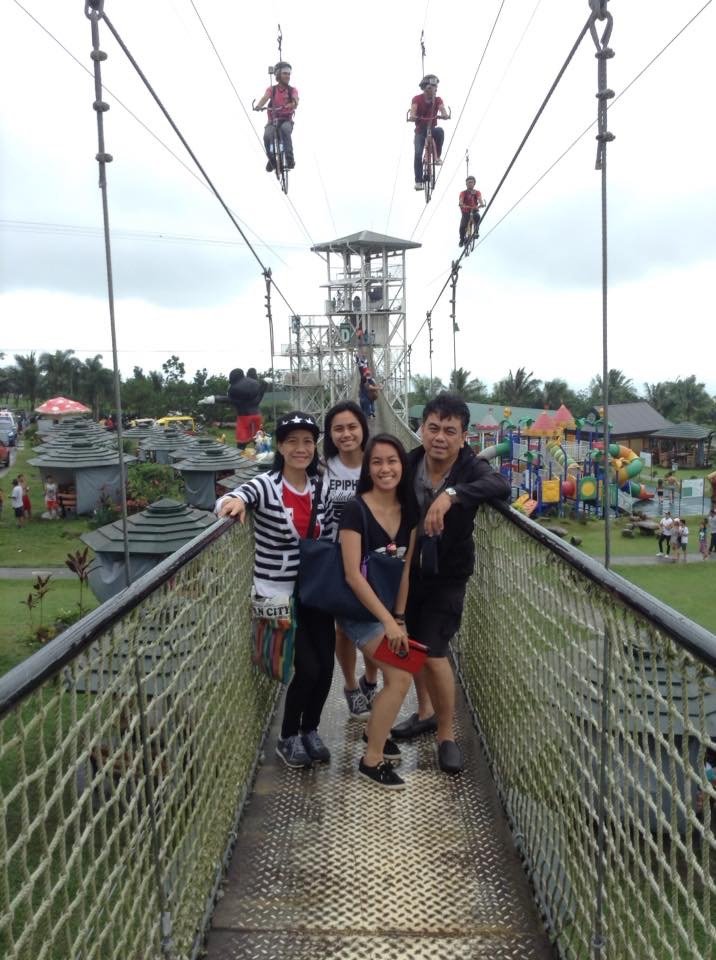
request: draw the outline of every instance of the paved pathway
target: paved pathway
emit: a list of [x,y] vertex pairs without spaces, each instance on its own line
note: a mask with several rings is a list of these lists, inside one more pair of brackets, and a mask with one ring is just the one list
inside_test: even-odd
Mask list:
[[70,579],[75,578],[75,574],[65,566],[59,567],[45,567],[38,565],[30,567],[0,567],[0,579],[13,580],[22,580],[33,579],[39,574],[43,576],[51,574],[54,579]]

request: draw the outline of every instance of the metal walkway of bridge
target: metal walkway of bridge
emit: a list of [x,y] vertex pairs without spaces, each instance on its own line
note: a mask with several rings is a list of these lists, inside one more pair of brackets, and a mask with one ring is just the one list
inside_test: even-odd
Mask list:
[[208,960],[257,960],[267,958],[310,960],[317,958],[409,960],[545,960],[554,956],[538,916],[474,728],[462,697],[458,717],[458,736],[466,751],[466,769],[461,776],[447,776],[438,769],[434,737],[428,734],[404,746],[401,773],[406,776],[406,791],[383,791],[357,776],[364,724],[349,718],[342,694],[340,670],[337,666],[320,730],[332,752],[331,764],[304,772],[287,769],[274,751],[281,712],[280,708],[265,746],[266,760],[259,773],[232,858],[224,894],[215,911],[208,943]]

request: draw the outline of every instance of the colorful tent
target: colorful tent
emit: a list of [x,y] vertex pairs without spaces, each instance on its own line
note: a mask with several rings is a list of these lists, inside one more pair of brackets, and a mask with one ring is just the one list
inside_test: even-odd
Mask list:
[[35,409],[36,413],[52,416],[62,416],[71,414],[90,413],[90,408],[79,402],[60,396],[48,400]]

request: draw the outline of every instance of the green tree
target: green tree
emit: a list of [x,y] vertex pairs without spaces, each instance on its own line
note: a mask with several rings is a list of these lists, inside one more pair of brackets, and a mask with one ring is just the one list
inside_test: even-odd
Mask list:
[[[625,376],[621,370],[613,368],[608,373],[609,403],[626,403],[636,401],[640,399],[631,379]],[[592,406],[600,406],[603,401],[603,380],[601,374],[597,374],[590,382],[589,389],[589,398]]]
[[470,380],[470,371],[460,367],[451,372],[449,384],[448,388],[450,392],[456,394],[467,402],[485,402],[488,398],[488,393],[486,385],[477,378]]
[[81,399],[92,407],[94,417],[98,418],[102,407],[113,407],[113,371],[103,366],[101,353],[87,359],[79,367],[79,391]]
[[441,379],[434,376],[431,383],[430,377],[417,374],[412,376],[412,384],[413,388],[409,395],[409,405],[424,405],[438,393],[446,389]]
[[574,415],[575,410],[579,405],[579,398],[576,392],[571,389],[565,380],[558,378],[544,382],[541,391],[542,405],[552,410],[558,409],[560,405],[565,404]]
[[716,405],[713,397],[708,394],[703,383],[697,383],[694,375],[684,379],[678,378],[674,381],[659,382],[654,384],[645,384],[646,399],[665,417],[676,422],[683,421],[709,423],[716,420]]
[[513,375],[511,368],[506,378],[494,384],[491,398],[493,402],[509,406],[539,407],[542,403],[541,389],[542,381],[533,377],[533,372],[527,373],[526,368],[518,367]]
[[41,353],[39,360],[39,369],[44,374],[43,387],[48,396],[65,395],[71,397],[76,387],[80,363],[74,355],[74,350],[68,349],[66,350],[57,350],[52,353]]
[[31,409],[35,408],[40,385],[41,374],[35,353],[34,350],[27,355],[15,355],[16,382],[20,394],[29,401]]

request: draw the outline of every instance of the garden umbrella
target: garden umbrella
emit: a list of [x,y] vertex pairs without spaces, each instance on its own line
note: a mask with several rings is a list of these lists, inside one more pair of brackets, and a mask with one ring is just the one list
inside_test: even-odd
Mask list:
[[59,416],[71,414],[87,413],[91,412],[90,408],[79,402],[60,396],[59,396],[46,401],[35,409],[35,413],[54,416]]

